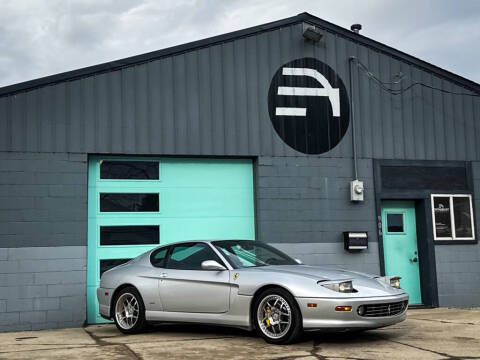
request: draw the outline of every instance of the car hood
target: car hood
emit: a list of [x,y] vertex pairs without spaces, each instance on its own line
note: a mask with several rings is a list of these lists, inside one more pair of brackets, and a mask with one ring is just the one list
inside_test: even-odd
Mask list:
[[269,266],[257,267],[256,269],[263,271],[271,271],[279,273],[299,275],[313,278],[318,281],[350,280],[357,279],[372,279],[378,276],[354,271],[335,268],[319,266],[301,265],[273,265]]
[[[405,292],[401,289],[395,289],[385,282],[380,280],[378,276],[359,272],[335,268],[319,266],[299,265],[273,265],[251,268],[248,270],[260,274],[264,274],[263,279],[281,279],[281,284],[291,288],[296,296],[306,296],[319,297],[323,296],[362,297],[387,296],[402,294]],[[357,292],[353,293],[346,293],[341,295],[337,292],[317,286],[311,286],[314,284],[331,281],[335,282],[351,280]]]

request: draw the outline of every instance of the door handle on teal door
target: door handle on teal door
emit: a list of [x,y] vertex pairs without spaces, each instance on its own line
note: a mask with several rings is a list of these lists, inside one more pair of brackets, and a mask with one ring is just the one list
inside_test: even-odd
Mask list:
[[417,257],[413,257],[415,258],[410,259],[410,261],[415,263],[418,262],[418,258]]

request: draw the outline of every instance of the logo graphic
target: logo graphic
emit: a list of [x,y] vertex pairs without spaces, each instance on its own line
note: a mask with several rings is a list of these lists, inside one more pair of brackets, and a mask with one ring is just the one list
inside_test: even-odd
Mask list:
[[239,277],[239,273],[234,273],[233,278],[233,280],[235,280]]
[[314,58],[303,58],[289,62],[278,69],[272,80],[269,91],[269,113],[274,128],[279,136],[291,147],[300,152],[308,154],[321,154],[333,149],[341,140],[347,131],[349,123],[349,101],[345,87],[341,79],[329,66]]
[[437,205],[439,206],[435,208],[435,211],[438,212],[450,212],[450,211],[449,207],[445,207],[445,205],[440,203],[440,204]]

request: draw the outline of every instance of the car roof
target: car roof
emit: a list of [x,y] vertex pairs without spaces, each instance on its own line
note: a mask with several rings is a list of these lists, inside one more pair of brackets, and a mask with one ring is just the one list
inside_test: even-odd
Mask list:
[[248,239],[199,239],[201,240],[196,239],[192,239],[190,240],[186,240],[178,241],[166,244],[161,244],[153,249],[151,251],[165,247],[175,245],[187,243],[210,243],[218,241],[254,241],[256,240]]

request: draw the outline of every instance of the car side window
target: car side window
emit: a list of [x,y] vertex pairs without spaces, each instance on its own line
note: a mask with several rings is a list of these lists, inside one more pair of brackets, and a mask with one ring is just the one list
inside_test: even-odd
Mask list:
[[165,268],[168,251],[169,247],[164,247],[153,252],[151,255],[150,259],[151,263],[154,267]]
[[173,247],[167,262],[167,268],[183,270],[203,270],[201,266],[202,262],[208,260],[214,260],[223,265],[223,263],[216,253],[206,244],[202,243],[188,243],[184,244],[180,244]]

